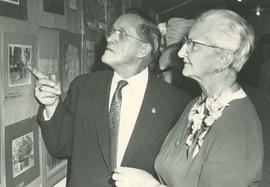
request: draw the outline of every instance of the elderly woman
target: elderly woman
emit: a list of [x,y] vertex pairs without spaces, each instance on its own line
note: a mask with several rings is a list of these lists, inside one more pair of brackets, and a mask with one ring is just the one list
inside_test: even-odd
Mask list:
[[238,73],[247,60],[254,46],[254,33],[252,28],[245,20],[232,11],[220,9],[222,10],[210,10],[201,15],[191,29],[185,43],[179,52],[178,55],[184,59],[184,65],[183,74],[197,81],[202,90],[201,96],[195,99],[188,105],[180,118],[168,135],[155,162],[155,169],[158,175],[159,181],[146,172],[139,169],[122,167],[116,168],[113,178],[116,182],[116,186],[121,187],[137,187],[139,186],[150,187],[166,186],[173,187],[250,187],[257,186],[261,178],[261,174],[263,155],[263,149],[261,125],[253,105],[243,90],[236,81]]

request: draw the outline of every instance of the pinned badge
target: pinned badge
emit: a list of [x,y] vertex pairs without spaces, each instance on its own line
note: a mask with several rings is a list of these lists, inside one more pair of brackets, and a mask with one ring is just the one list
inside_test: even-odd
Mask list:
[[155,114],[156,113],[156,109],[154,108],[152,108],[152,113]]

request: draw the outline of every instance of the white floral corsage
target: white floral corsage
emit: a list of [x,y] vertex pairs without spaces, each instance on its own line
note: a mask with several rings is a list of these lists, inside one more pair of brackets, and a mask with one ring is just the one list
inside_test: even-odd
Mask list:
[[187,138],[186,143],[189,147],[188,153],[192,153],[192,158],[194,158],[198,153],[203,143],[204,139],[210,128],[217,119],[220,118],[225,107],[229,105],[227,102],[224,102],[216,96],[215,97],[205,98],[204,100],[200,97],[196,103],[192,107],[188,117],[190,130]]

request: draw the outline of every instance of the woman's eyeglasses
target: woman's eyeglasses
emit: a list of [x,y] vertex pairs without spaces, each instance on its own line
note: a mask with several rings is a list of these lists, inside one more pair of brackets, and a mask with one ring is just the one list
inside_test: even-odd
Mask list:
[[219,49],[223,50],[232,51],[229,49],[227,49],[217,46],[207,43],[197,40],[190,38],[184,37],[184,44],[188,45],[187,46],[187,52],[191,52],[189,51],[193,50],[194,45],[197,44],[202,45],[208,47]]
[[125,38],[129,37],[140,41],[144,43],[148,43],[147,42],[137,37],[127,34],[124,30],[113,29],[109,32],[106,32],[106,38],[107,38],[111,36],[113,37],[111,38],[114,42],[118,42],[124,39]]

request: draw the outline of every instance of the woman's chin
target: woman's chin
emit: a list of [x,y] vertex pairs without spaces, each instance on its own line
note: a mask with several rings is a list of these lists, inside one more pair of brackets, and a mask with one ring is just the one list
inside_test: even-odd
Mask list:
[[183,70],[182,69],[182,74],[186,77],[190,77],[192,75],[191,68],[190,64],[185,64]]

